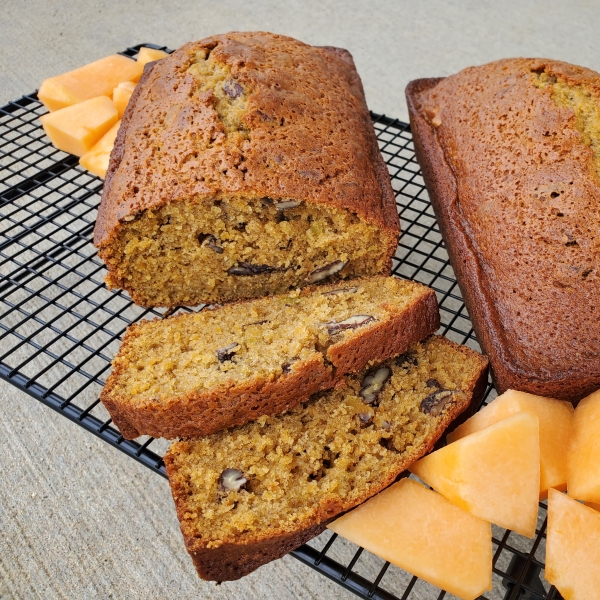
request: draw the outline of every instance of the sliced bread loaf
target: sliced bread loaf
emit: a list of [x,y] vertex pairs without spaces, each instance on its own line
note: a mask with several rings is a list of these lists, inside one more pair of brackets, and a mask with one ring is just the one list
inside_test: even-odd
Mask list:
[[201,438],[173,443],[164,459],[184,539],[200,577],[218,581],[238,579],[265,563],[282,556],[324,530],[328,522],[390,485],[408,466],[430,450],[449,424],[472,403],[480,400],[486,385],[487,359],[475,352],[441,337],[434,336],[411,347],[409,351],[378,366],[345,378],[345,386],[319,394],[283,415],[261,418],[256,422]]
[[124,437],[131,439],[143,434],[169,438],[203,435],[289,409],[318,391],[334,387],[346,373],[358,372],[370,362],[380,361],[403,352],[412,344],[435,332],[440,323],[435,293],[423,285],[392,277],[376,276],[371,278],[295,291],[289,294],[227,305],[213,310],[135,324],[128,329],[101,398]]
[[313,47],[288,37],[262,32],[233,32],[186,44],[169,56],[148,65],[129,102],[112,153],[93,239],[109,270],[107,285],[125,289],[136,303],[146,306],[176,306],[230,301],[286,292],[312,283],[389,273],[400,231],[398,213],[388,171],[381,155],[359,76],[349,51],[328,47]]

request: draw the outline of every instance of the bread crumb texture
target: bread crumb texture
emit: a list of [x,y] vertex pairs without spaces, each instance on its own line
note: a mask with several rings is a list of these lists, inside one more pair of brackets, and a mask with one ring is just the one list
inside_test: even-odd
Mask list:
[[205,437],[173,443],[165,458],[169,479],[188,549],[196,547],[216,548],[225,543],[248,544],[282,534],[306,529],[358,504],[388,485],[412,462],[429,450],[452,419],[466,408],[487,364],[481,355],[436,336],[414,346],[401,356],[345,379],[346,387],[318,394],[283,415],[261,418],[256,422]]
[[600,75],[594,71],[565,63],[540,59],[510,59],[468,69],[445,79],[418,97],[419,108],[430,123],[436,118],[435,134],[456,177],[458,200],[456,215],[478,261],[477,279],[490,300],[487,307],[497,324],[498,347],[511,349],[511,361],[531,378],[546,380],[558,372],[564,375],[584,368],[586,375],[596,373],[600,354],[600,277],[600,98]]
[[389,272],[400,226],[387,170],[380,155],[361,84],[349,54],[340,50],[312,47],[292,39],[265,33],[236,33],[188,44],[147,70],[130,103],[113,154],[95,232],[95,242],[109,269],[107,285],[127,289],[136,303],[147,306],[192,305],[281,293],[309,283]]
[[329,346],[362,335],[369,326],[388,320],[390,316],[400,312],[430,290],[423,286],[392,277],[376,277],[369,280],[358,280],[346,284],[302,291],[297,290],[287,295],[228,305],[194,314],[185,314],[161,320],[147,321],[132,327],[113,365],[116,376],[111,379],[110,394],[128,403],[143,405],[148,401],[159,402],[214,388],[226,388],[258,381],[270,381],[316,360],[323,363]]
[[558,106],[572,110],[575,118],[574,123],[577,130],[581,133],[582,141],[592,149],[593,155],[593,164],[596,176],[600,182],[600,104],[598,96],[584,85],[577,85],[562,78],[560,79],[550,71],[539,69],[533,72],[533,81],[535,86],[541,89],[551,88],[552,94],[552,99]]

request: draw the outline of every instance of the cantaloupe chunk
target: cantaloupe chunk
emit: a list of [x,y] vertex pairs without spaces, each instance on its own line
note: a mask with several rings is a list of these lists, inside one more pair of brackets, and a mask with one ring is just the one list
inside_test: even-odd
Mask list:
[[86,169],[92,173],[104,179],[107,171],[110,157],[121,122],[120,119],[94,146],[92,149],[81,157],[79,163]]
[[143,66],[149,62],[157,61],[169,55],[167,53],[161,50],[158,50],[146,47],[142,47],[139,51],[137,59],[138,63]]
[[529,537],[533,537],[535,533],[539,495],[540,464],[539,423],[537,416],[529,412],[520,412],[461,439],[419,460],[410,467],[411,471],[459,507],[476,516]]
[[39,117],[44,130],[51,140],[54,146],[61,150],[81,157],[93,147],[100,139],[118,120],[118,112],[112,101],[107,96],[100,96]]
[[472,600],[492,588],[492,549],[490,524],[463,511],[435,492],[410,479],[403,479],[329,525],[331,530],[411,573],[465,600]]
[[112,99],[119,113],[119,118],[122,118],[136,85],[134,82],[122,82],[113,91]]
[[447,436],[448,443],[450,443],[495,423],[512,414],[526,410],[535,414],[539,417],[540,437],[540,498],[545,499],[549,488],[566,490],[567,472],[567,457],[570,445],[572,432],[573,407],[570,402],[547,398],[509,389]]
[[585,502],[585,505],[597,511],[600,511],[600,504],[589,502]]
[[569,496],[576,499],[600,503],[600,389],[581,401],[575,410],[573,424],[573,432],[571,448],[568,459],[568,466],[567,479]]
[[128,90],[133,91],[137,85],[138,84],[132,81],[125,81],[127,82],[122,82],[118,84],[117,88],[123,88]]
[[49,78],[44,80],[38,92],[38,99],[51,111],[58,110],[98,96],[111,96],[114,88],[121,82],[139,79],[143,69],[143,64],[121,55],[112,55],[61,75]]
[[557,588],[565,600],[591,600],[600,598],[600,514],[556,490],[549,490],[545,578]]

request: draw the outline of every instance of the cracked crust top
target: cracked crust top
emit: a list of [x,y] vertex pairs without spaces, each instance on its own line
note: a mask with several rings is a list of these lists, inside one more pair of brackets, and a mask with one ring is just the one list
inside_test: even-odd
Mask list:
[[[114,238],[120,221],[149,208],[155,208],[176,200],[243,194],[253,197],[289,198],[300,197],[308,202],[346,209],[381,227],[393,253],[400,225],[387,169],[379,152],[363,89],[350,54],[342,49],[310,46],[291,38],[262,32],[225,34],[186,44],[167,58],[148,64],[127,108],[111,158],[94,235],[95,246],[104,247]],[[232,99],[243,91],[238,114],[225,114],[213,89],[207,88],[195,74],[209,56],[234,84],[223,90]]]

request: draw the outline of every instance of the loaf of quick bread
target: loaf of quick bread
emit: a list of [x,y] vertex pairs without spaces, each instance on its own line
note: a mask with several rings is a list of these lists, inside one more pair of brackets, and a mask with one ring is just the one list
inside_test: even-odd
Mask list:
[[133,324],[127,331],[101,397],[113,420],[125,438],[132,439],[142,434],[170,438],[204,435],[289,409],[316,392],[334,387],[346,373],[356,373],[372,362],[385,360],[435,332],[439,326],[439,313],[435,293],[424,285],[392,277],[375,276],[370,278],[311,288],[282,295],[229,304],[216,309]]
[[185,45],[171,55],[147,66],[125,113],[112,154],[93,239],[108,268],[107,285],[125,289],[138,305],[170,307],[227,301],[279,293],[318,282],[389,273],[399,234],[399,220],[387,169],[380,154],[361,83],[350,54],[342,49],[310,46],[291,38],[262,32],[219,35]]
[[575,402],[600,387],[600,87],[600,75],[588,69],[546,59],[510,59],[470,68],[445,79],[421,79],[408,84],[407,96],[415,148],[427,188],[479,342],[489,358],[499,393],[509,388]]
[[269,561],[282,556],[324,530],[328,522],[389,486],[411,464],[431,449],[449,424],[472,403],[478,403],[486,386],[487,360],[479,354],[444,338],[432,336],[403,354],[355,375],[347,375],[341,388],[320,393],[283,415],[261,418],[255,422],[204,437],[173,443],[164,459],[185,543],[200,577],[218,581],[238,579]]

